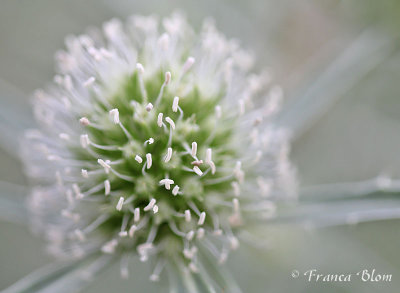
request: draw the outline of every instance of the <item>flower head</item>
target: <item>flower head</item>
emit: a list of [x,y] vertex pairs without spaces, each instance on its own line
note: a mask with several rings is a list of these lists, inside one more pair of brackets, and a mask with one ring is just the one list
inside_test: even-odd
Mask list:
[[[156,18],[134,16],[124,25],[116,18],[104,24],[102,31],[93,29],[88,34],[66,38],[67,50],[56,53],[58,73],[49,88],[35,92],[33,104],[38,128],[27,133],[24,145],[24,159],[28,173],[35,185],[29,203],[33,218],[33,227],[46,235],[49,241],[49,251],[58,257],[80,257],[95,251],[122,257],[122,264],[126,255],[137,254],[142,262],[153,259],[156,265],[150,279],[156,282],[164,267],[176,268],[189,274],[202,273],[205,263],[202,255],[207,255],[218,264],[224,262],[230,251],[238,248],[240,233],[253,224],[274,216],[276,201],[293,196],[295,185],[292,168],[288,160],[287,132],[273,126],[273,116],[278,111],[282,92],[280,87],[272,84],[268,74],[251,74],[252,59],[250,54],[241,49],[236,41],[228,40],[216,30],[211,22],[205,22],[200,35],[196,35],[179,13],[163,20],[161,30]],[[127,265],[123,265],[121,275],[126,277],[128,273]]]

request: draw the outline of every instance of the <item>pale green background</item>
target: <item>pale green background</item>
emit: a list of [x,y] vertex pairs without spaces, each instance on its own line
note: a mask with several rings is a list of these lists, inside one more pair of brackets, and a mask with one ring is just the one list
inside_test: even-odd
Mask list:
[[[292,96],[303,83],[313,83],[307,77],[309,73],[321,70],[363,27],[378,21],[390,35],[398,33],[399,8],[395,1],[273,1],[269,0],[231,1],[154,1],[91,1],[0,0],[0,77],[6,84],[0,84],[0,102],[12,99],[20,104],[21,111],[28,113],[28,96],[35,88],[43,86],[53,76],[53,53],[63,45],[63,37],[69,33],[80,33],[89,25],[100,25],[103,21],[115,16],[123,18],[133,13],[167,15],[177,7],[185,11],[193,24],[198,27],[204,17],[213,16],[219,28],[228,36],[240,38],[245,47],[254,49],[260,65],[274,68],[277,77]],[[400,289],[399,222],[394,220],[365,224],[355,227],[341,227],[309,232],[296,228],[272,227],[265,238],[270,240],[271,249],[262,253],[243,248],[228,261],[244,292],[396,292]],[[371,73],[355,88],[349,92],[321,119],[293,144],[292,158],[298,169],[302,185],[368,179],[382,172],[400,177],[400,55],[396,53]],[[44,253],[42,240],[31,235],[25,226],[0,222],[0,289],[4,288],[35,269],[51,261]],[[148,268],[139,265],[133,272],[130,281],[121,281],[117,267],[107,270],[98,281],[89,286],[86,292],[159,292],[159,286],[147,282]],[[347,283],[307,283],[304,278],[292,279],[291,272],[294,268],[303,271],[314,268],[327,273],[354,273],[362,269],[376,269],[380,272],[393,274],[393,282],[377,284],[354,281]],[[3,150],[0,155],[0,180],[24,184],[20,163]],[[321,51],[325,52],[318,62],[307,70],[303,69],[308,60]],[[329,46],[331,40],[336,40],[335,45]]]

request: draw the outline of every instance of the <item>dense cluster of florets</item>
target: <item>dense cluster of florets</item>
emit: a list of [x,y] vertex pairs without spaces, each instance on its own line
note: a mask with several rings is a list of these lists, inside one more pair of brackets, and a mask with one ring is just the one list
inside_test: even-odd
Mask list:
[[141,261],[154,260],[155,266],[150,278],[156,281],[165,265],[193,273],[205,270],[201,255],[207,255],[217,262],[224,262],[230,250],[238,248],[240,232],[247,226],[273,216],[277,201],[294,195],[294,177],[288,158],[287,134],[273,126],[272,119],[279,107],[282,91],[279,87],[272,84],[268,74],[248,74],[252,64],[251,55],[240,49],[236,41],[228,40],[217,31],[209,21],[204,24],[201,34],[197,36],[179,13],[162,21],[164,31],[160,32],[156,17],[131,17],[125,25],[115,19],[104,24],[103,31],[92,29],[87,34],[66,39],[67,50],[57,52],[58,72],[53,83],[44,91],[36,91],[34,99],[34,112],[39,124],[38,128],[27,133],[24,151],[28,173],[36,185],[31,195],[29,205],[34,216],[33,227],[46,235],[49,241],[49,251],[59,257],[81,257],[95,251],[122,256],[121,276],[128,277],[127,257],[132,253],[139,256]]

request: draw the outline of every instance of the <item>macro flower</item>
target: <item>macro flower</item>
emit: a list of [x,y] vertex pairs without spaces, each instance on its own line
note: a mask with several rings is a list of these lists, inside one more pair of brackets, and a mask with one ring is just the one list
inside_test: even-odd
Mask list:
[[195,278],[211,291],[214,286],[224,286],[208,270],[223,264],[231,251],[238,248],[241,238],[246,238],[254,226],[267,224],[268,219],[275,217],[278,203],[296,198],[296,180],[294,170],[289,160],[288,131],[274,125],[274,117],[279,110],[283,92],[273,81],[269,72],[253,73],[253,55],[242,49],[236,40],[229,40],[216,30],[211,21],[205,21],[200,33],[196,33],[181,14],[176,13],[159,23],[156,17],[133,16],[124,24],[117,19],[106,22],[102,29],[90,28],[85,35],[66,37],[66,49],[56,53],[57,74],[47,88],[34,92],[33,109],[38,128],[27,131],[22,145],[23,161],[33,186],[29,201],[32,228],[48,240],[47,251],[59,259],[82,258],[91,254],[110,254],[121,262],[121,277],[129,278],[129,258],[136,256],[143,262],[149,262],[152,269],[149,280],[158,281],[163,271],[177,272],[186,288],[192,293],[198,282],[188,281]]

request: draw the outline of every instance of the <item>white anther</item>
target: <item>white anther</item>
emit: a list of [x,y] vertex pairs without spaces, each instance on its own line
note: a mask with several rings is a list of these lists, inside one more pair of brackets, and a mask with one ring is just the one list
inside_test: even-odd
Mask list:
[[75,182],[73,185],[72,183],[72,188],[75,194],[75,196],[78,200],[79,199],[83,198],[83,194],[82,194],[80,189],[78,185]]
[[239,182],[234,181],[232,183],[231,181],[231,185],[233,189],[235,197],[236,196],[240,196],[240,187],[238,183]]
[[179,189],[180,187],[177,185],[173,188],[172,193],[175,197],[178,193],[179,191]]
[[166,117],[165,119],[167,123],[169,123],[172,129],[174,130],[175,128],[175,124],[173,120],[169,117]]
[[126,231],[121,231],[117,234],[122,238],[123,238],[128,236],[128,232]]
[[162,50],[164,51],[168,50],[169,44],[169,37],[167,33],[163,33],[158,40],[158,43]]
[[82,148],[86,149],[90,143],[90,142],[89,138],[87,134],[82,134],[80,137],[80,143],[82,147]]
[[165,163],[169,162],[172,156],[172,148],[170,147],[168,147],[166,156],[165,157],[164,161]]
[[66,141],[70,139],[70,136],[68,134],[64,133],[60,133],[59,136],[60,139],[65,140],[66,140]]
[[149,278],[150,281],[154,282],[158,282],[160,278],[159,279],[159,275],[155,274],[151,274]]
[[192,142],[192,145],[191,154],[194,158],[195,157],[197,153],[197,142]]
[[81,173],[83,178],[89,178],[89,174],[88,174],[87,170],[83,169],[82,168]]
[[110,169],[111,169],[111,167],[108,163],[101,159],[98,159],[98,163],[104,168],[106,174],[108,174]]
[[139,74],[143,74],[144,72],[144,68],[142,64],[141,63],[137,63],[136,66],[136,68]]
[[76,236],[78,240],[82,242],[86,240],[86,238],[83,232],[79,229],[75,229],[74,231],[74,235]]
[[239,242],[237,238],[233,236],[230,236],[229,239],[230,245],[232,250],[236,250],[239,246]]
[[105,180],[104,182],[105,190],[105,194],[106,196],[110,194],[111,188],[110,182],[109,180]]
[[188,71],[193,65],[195,62],[195,58],[190,56],[191,57],[188,57],[184,64],[182,69],[184,73],[185,72]]
[[79,119],[80,124],[84,126],[88,126],[90,123],[89,119],[85,117],[83,117]]
[[215,111],[217,119],[220,119],[222,115],[222,112],[221,107],[222,106],[218,105],[215,107]]
[[191,241],[193,238],[195,234],[193,230],[189,231],[186,235],[186,239],[189,241]]
[[242,183],[244,179],[244,173],[241,168],[241,162],[239,161],[237,161],[235,166],[233,172],[235,176],[239,182],[240,183]]
[[177,112],[178,108],[179,101],[179,97],[175,96],[173,101],[172,108],[173,112]]
[[198,271],[198,269],[196,265],[192,262],[190,262],[189,265],[189,270],[193,273],[197,273]]
[[197,231],[197,236],[196,234],[197,239],[202,239],[204,237],[205,233],[205,232],[204,228],[199,228]]
[[95,77],[90,77],[90,78],[86,80],[83,84],[84,87],[88,87],[92,85],[95,81],[96,80]]
[[138,154],[137,156],[136,154],[135,159],[138,163],[142,163],[143,161],[143,160]]
[[258,186],[261,192],[261,194],[264,198],[265,197],[269,196],[272,189],[272,182],[261,177],[258,177],[256,180]]
[[116,206],[116,209],[119,211],[121,211],[122,207],[124,203],[124,197],[120,197],[120,198]]
[[154,138],[150,138],[144,142],[146,143],[144,144],[148,143],[149,144],[153,144],[154,142]]
[[190,222],[191,220],[191,214],[190,210],[185,210],[185,215],[184,213],[185,217],[185,221],[187,222]]
[[159,113],[158,116],[157,121],[157,125],[160,127],[162,127],[163,123],[163,113]]
[[139,208],[135,208],[134,211],[134,222],[138,222],[140,219],[140,210]]
[[195,173],[199,176],[202,176],[203,174],[203,173],[198,166],[194,166],[193,169]]
[[170,179],[166,178],[159,181],[160,186],[161,185],[164,185],[167,190],[170,190],[171,184],[174,184],[174,181]]
[[237,198],[234,198],[232,201],[233,205],[233,209],[234,213],[238,213],[240,208],[239,201]]
[[71,211],[63,209],[61,212],[61,215],[66,218],[73,220],[74,222],[78,222],[80,219],[80,215],[76,213],[72,213]]
[[205,161],[211,168],[211,173],[214,174],[215,174],[216,170],[216,167],[213,161],[212,160],[212,149],[210,148],[209,147],[206,151],[206,156]]
[[150,169],[152,165],[152,155],[149,153],[146,154],[147,169]]
[[149,203],[145,208],[144,206],[144,211],[148,211],[152,209],[153,209],[154,205],[155,207],[156,201],[154,198],[152,198]]
[[119,113],[118,109],[115,108],[115,109],[110,110],[109,113],[113,120],[114,125],[115,124],[119,124],[120,122],[119,117]]
[[238,101],[239,107],[239,115],[242,116],[245,112],[245,106],[244,101],[245,100],[241,99]]
[[137,229],[137,226],[136,225],[132,225],[129,230],[128,233],[130,238],[133,238],[134,234]]
[[154,205],[154,207],[152,209],[154,214],[156,214],[157,213],[159,209],[158,205]]
[[165,75],[165,80],[164,84],[167,85],[168,85],[169,81],[170,83],[171,77],[171,73],[170,72],[166,72]]
[[199,224],[200,226],[204,224],[206,216],[206,213],[205,212],[201,212],[198,222],[198,226]]
[[150,112],[153,108],[153,104],[152,103],[148,103],[145,108],[147,112]]
[[115,251],[116,246],[118,245],[118,241],[115,239],[112,240],[104,244],[101,249],[102,251],[103,252],[109,254],[113,254]]

